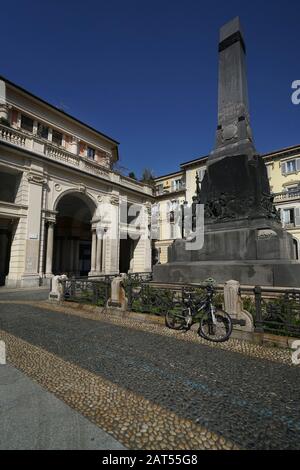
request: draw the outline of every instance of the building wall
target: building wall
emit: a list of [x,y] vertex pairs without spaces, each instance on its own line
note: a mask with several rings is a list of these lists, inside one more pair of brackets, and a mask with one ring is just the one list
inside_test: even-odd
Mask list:
[[[147,207],[146,213],[148,214],[152,199],[153,188],[112,171],[111,167],[117,156],[117,143],[74,121],[58,110],[54,110],[26,93],[2,82],[1,87],[0,116],[0,173],[4,179],[6,174],[19,175],[14,201],[0,200],[0,220],[11,220],[12,239],[9,268],[6,280],[6,286],[37,286],[46,281],[52,276],[53,262],[57,254],[50,251],[54,249],[54,231],[57,220],[59,203],[69,195],[77,195],[86,205],[92,213],[90,223],[92,252],[102,260],[92,274],[114,274],[119,272],[120,213],[119,206],[120,201],[127,200],[129,204],[137,204],[142,208]],[[138,238],[133,255],[132,271],[151,271],[151,249],[149,237],[144,236],[148,229],[148,222],[146,218],[137,230]],[[38,122],[64,133],[62,145],[51,143],[51,131],[48,139],[38,137],[36,131]],[[35,120],[32,132],[26,131],[19,126],[21,113]],[[90,159],[82,152],[89,144],[96,149],[95,157]],[[65,249],[73,256],[74,252],[73,239]],[[102,151],[106,161],[99,163],[97,151]],[[93,236],[99,232],[101,237]],[[6,100],[2,101],[5,94]]]

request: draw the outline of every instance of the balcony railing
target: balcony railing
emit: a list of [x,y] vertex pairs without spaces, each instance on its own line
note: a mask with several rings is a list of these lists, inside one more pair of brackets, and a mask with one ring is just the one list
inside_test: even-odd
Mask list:
[[26,141],[26,137],[20,132],[14,129],[9,128],[1,124],[0,125],[0,139],[3,141],[16,145],[20,147],[25,147]]
[[173,186],[166,188],[156,190],[156,196],[159,196],[167,194],[174,193],[182,191],[186,189],[186,183],[181,183],[180,185],[174,186]]
[[[128,187],[129,185],[132,189],[141,191],[141,184],[139,183],[129,182],[120,175],[92,160],[86,157],[82,157],[77,154],[72,153],[50,142],[42,139],[37,136],[12,128],[6,126],[0,123],[0,140],[43,156],[51,160],[54,160],[63,163],[68,166],[79,169],[88,173],[101,177]],[[143,191],[149,194],[153,194],[151,188],[143,187]]]
[[293,200],[300,199],[300,189],[296,191],[288,191],[280,193],[276,193],[274,196],[274,202],[277,203],[283,201],[288,201]]

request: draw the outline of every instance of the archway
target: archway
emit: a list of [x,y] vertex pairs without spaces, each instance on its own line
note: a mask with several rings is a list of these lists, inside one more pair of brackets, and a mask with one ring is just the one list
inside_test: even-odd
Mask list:
[[12,234],[13,228],[12,221],[8,219],[0,219],[0,286],[4,285],[6,277],[9,272],[9,265],[10,261],[11,249]]
[[59,201],[56,208],[57,213],[54,231],[53,262],[53,274],[60,274],[65,273],[71,276],[87,276],[91,269],[91,248],[92,242],[91,221],[94,211],[93,204],[88,197],[83,194],[78,193],[70,193],[63,196]]

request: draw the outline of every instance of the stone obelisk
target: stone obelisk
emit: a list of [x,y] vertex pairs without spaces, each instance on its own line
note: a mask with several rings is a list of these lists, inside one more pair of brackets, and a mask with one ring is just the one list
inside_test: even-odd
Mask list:
[[263,159],[255,150],[250,124],[246,68],[246,49],[239,18],[235,18],[221,28],[219,46],[219,80],[218,123],[215,147],[208,158],[207,169],[201,187],[201,191],[197,191],[196,201],[205,207],[205,223],[204,246],[200,249],[186,249],[190,240],[176,240],[169,249],[169,263],[154,266],[154,280],[163,282],[167,279],[171,282],[188,282],[199,283],[209,277],[215,278],[217,282],[224,283],[233,279],[247,285],[278,286],[288,286],[299,287],[300,271],[300,263],[293,259],[293,237],[283,229],[273,202],[266,169]]
[[248,99],[248,92],[246,68],[246,49],[239,18],[237,17],[222,27],[220,31],[219,49],[218,112],[218,125],[216,139],[216,148],[211,154],[209,160],[209,164],[213,161],[229,156],[245,154],[251,159],[256,153],[253,143],[250,123]]
[[261,218],[280,220],[272,203],[266,168],[262,159],[255,150],[250,123],[246,66],[246,48],[239,18],[237,17],[223,26],[220,31],[219,48],[218,114],[218,122],[215,147],[208,159],[207,170],[198,202],[205,204],[206,224],[240,220],[245,220],[248,226],[248,221]]

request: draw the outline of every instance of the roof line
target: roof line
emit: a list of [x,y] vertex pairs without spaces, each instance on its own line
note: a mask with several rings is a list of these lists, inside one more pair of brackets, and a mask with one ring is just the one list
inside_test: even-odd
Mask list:
[[202,156],[190,161],[185,162],[180,164],[181,167],[196,163],[200,161],[205,160],[208,158],[208,155],[204,156]]
[[174,176],[178,174],[178,175],[182,173],[184,171],[182,170],[178,170],[178,171],[162,175],[155,178],[155,181],[160,180],[158,179],[169,177]]
[[121,143],[101,132],[89,125],[60,109],[41,98],[35,95],[24,88],[18,85],[4,77],[5,76],[0,75],[0,79],[24,93],[39,101],[45,105],[60,113],[64,115],[68,118],[73,120],[74,121],[98,134],[102,137],[106,139],[115,144],[119,145]]
[[282,153],[289,151],[295,150],[300,148],[300,144],[292,146],[276,150],[263,154],[262,153],[262,157],[264,157],[271,156],[275,154]]

